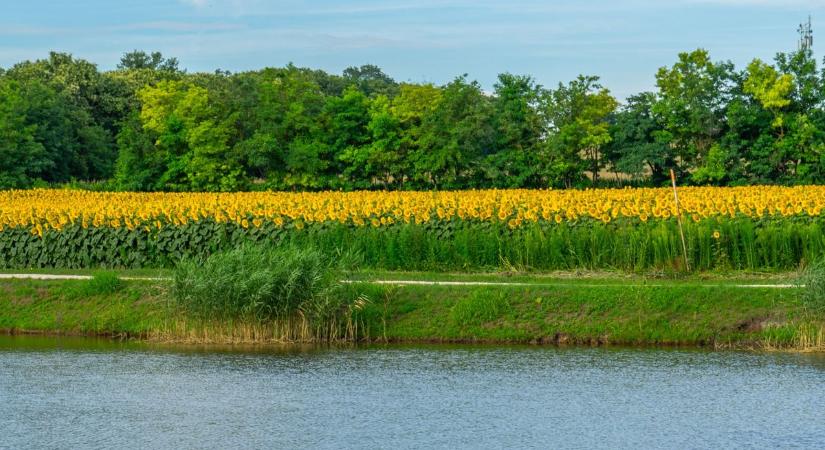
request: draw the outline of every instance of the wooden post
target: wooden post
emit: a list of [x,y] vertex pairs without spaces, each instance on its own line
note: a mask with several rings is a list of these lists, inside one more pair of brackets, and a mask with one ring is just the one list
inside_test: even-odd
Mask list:
[[677,214],[677,219],[681,240],[686,270],[689,272],[691,271],[690,266],[689,257],[687,249],[686,242],[683,229],[682,220],[677,191],[676,184],[676,179],[674,170],[670,169],[671,178],[673,191]]

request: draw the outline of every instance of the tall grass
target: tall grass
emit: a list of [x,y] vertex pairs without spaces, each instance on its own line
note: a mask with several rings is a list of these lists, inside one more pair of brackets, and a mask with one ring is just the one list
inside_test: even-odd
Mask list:
[[804,285],[802,292],[802,296],[803,304],[808,308],[825,315],[825,259],[820,259],[805,268],[800,279],[800,284]]
[[[543,223],[529,224],[514,230],[501,224],[452,222],[446,226],[403,224],[385,228],[334,226],[313,228],[282,234],[281,239],[294,243],[311,242],[323,248],[347,248],[363,254],[364,265],[373,268],[395,270],[469,270],[513,268],[525,270],[617,269],[633,271],[656,269],[684,269],[683,253],[675,220],[663,220],[647,222],[618,220],[610,223],[590,221],[558,224]],[[795,270],[801,263],[825,256],[825,223],[786,220],[762,221],[735,218],[722,220],[711,219],[684,224],[689,260],[694,270]]]
[[109,271],[100,271],[93,274],[91,279],[82,281],[74,287],[76,294],[83,296],[108,295],[113,294],[121,290],[124,286],[124,282],[118,277],[117,273]]
[[174,274],[173,293],[177,305],[189,322],[176,328],[187,328],[196,323],[195,329],[228,330],[247,330],[240,334],[255,330],[255,334],[272,333],[272,337],[287,340],[326,340],[355,339],[358,334],[357,326],[352,320],[354,313],[367,299],[357,291],[357,287],[340,283],[354,259],[347,255],[328,255],[312,247],[300,247],[295,245],[269,246],[246,243],[233,250],[214,254],[205,259],[188,259],[179,264]]

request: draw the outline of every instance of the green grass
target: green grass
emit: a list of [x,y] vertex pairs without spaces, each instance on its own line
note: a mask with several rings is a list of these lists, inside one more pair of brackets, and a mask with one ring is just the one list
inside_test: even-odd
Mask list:
[[[381,303],[373,303],[363,312],[372,326],[368,333],[393,341],[459,341],[601,343],[636,345],[679,345],[756,346],[769,341],[777,345],[792,346],[801,326],[822,326],[824,321],[811,314],[803,307],[795,290],[751,289],[724,287],[709,289],[697,283],[672,283],[664,286],[636,287],[606,286],[586,287],[574,286],[478,287],[398,286],[386,306]],[[381,298],[380,288],[373,287],[372,295]]]
[[167,305],[168,299],[165,286],[138,282],[124,282],[115,290],[111,290],[111,286],[102,287],[92,280],[74,281],[13,280],[0,282],[0,329],[77,334],[143,335],[152,330],[162,328],[168,317]]

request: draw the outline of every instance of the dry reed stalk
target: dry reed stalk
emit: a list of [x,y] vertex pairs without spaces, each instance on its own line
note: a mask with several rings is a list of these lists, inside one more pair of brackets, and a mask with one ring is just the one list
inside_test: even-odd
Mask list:
[[359,323],[350,317],[342,326],[335,317],[322,323],[313,324],[304,316],[300,314],[296,316],[264,323],[254,322],[187,320],[185,317],[170,321],[163,328],[146,333],[147,340],[158,342],[194,344],[249,344],[294,343],[345,342],[355,342],[358,338]]
[[678,228],[679,228],[685,263],[686,272],[690,272],[690,264],[684,232],[683,228],[681,211],[677,192],[675,172],[672,168],[670,172],[672,183],[675,204],[677,215]]

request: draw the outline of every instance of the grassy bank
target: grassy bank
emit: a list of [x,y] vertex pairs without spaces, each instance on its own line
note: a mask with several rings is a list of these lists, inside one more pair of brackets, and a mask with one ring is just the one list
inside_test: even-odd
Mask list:
[[[595,277],[575,282],[560,277],[523,277],[528,283],[518,286],[360,286],[370,300],[349,312],[352,326],[347,334],[360,340],[403,342],[489,342],[612,345],[681,345],[732,348],[787,348],[800,350],[825,349],[825,315],[805,308],[796,289],[744,288],[700,280],[621,280]],[[92,281],[52,281],[18,280],[0,282],[0,328],[8,332],[32,332],[78,334],[101,334],[183,342],[240,343],[300,339],[301,319],[264,321],[200,319],[174,308],[169,282],[121,282],[115,285]],[[508,277],[486,276],[486,280],[513,281]],[[399,279],[404,274],[385,274],[380,276]]]

